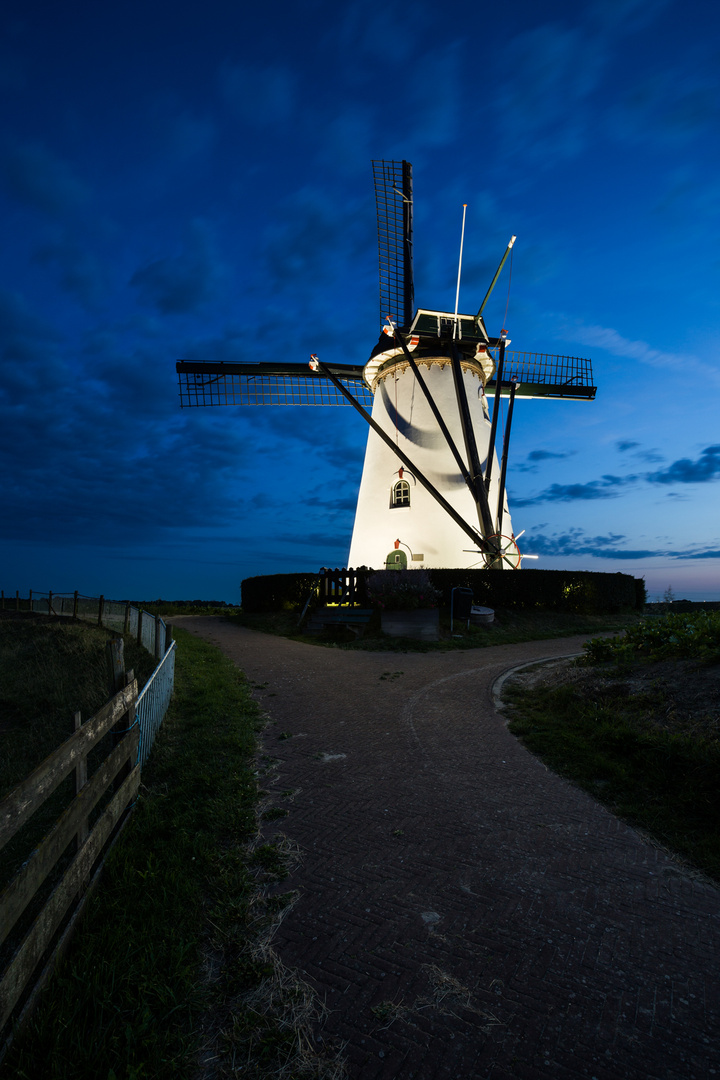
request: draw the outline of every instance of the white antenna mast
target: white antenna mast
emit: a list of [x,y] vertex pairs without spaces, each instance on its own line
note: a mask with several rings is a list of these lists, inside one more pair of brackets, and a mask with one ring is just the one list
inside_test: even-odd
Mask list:
[[459,301],[459,294],[461,274],[463,253],[464,237],[465,223],[467,204],[463,204],[463,212],[459,261],[456,295],[454,317],[455,315],[454,330],[454,336],[457,337],[457,321]]

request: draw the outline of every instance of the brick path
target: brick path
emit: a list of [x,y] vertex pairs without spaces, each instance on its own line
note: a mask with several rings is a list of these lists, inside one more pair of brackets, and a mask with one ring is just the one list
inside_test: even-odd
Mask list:
[[[579,651],[582,637],[462,652],[417,654],[347,652],[296,643],[238,628],[220,619],[192,618],[182,625],[222,648],[254,682],[269,684],[257,693],[271,720],[264,736],[265,751],[281,760],[273,788],[278,805],[290,805],[282,830],[302,848],[305,859],[282,889],[298,888],[302,897],[278,930],[275,947],[286,965],[304,972],[331,1010],[323,1035],[343,1041],[353,1080],[430,1080],[436,1078],[596,1078],[600,1080],[691,1080],[720,1076],[720,891],[683,869],[584,794],[550,772],[515,741],[492,706],[491,688],[498,675],[519,663]],[[291,804],[279,794],[286,789],[300,789]]]

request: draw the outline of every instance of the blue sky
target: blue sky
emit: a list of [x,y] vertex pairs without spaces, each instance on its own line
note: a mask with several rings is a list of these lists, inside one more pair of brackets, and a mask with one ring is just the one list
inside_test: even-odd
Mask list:
[[6,5],[0,18],[0,203],[4,225],[0,261],[0,547],[3,589],[71,590],[111,596],[237,599],[242,577],[346,564],[366,437],[364,423],[348,409],[179,409],[174,360],[306,360],[311,352],[338,362],[364,363],[379,333],[372,158],[408,159],[414,167],[416,302],[423,307],[453,308],[462,203],[468,203],[460,308],[476,311],[510,235],[516,234],[510,294],[505,272],[484,314],[491,334],[506,325],[516,349],[592,357],[598,390],[595,402],[518,401],[507,482],[514,527],[541,567],[621,571],[646,578],[650,595],[720,599],[720,289],[720,9],[700,0],[479,3],[374,2],[279,4],[116,2],[61,5],[28,1]]

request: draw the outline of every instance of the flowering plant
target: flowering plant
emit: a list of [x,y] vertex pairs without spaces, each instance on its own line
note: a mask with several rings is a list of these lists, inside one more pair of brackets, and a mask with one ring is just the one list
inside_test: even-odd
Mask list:
[[417,610],[437,607],[442,594],[432,584],[428,573],[423,570],[387,570],[376,572],[369,577],[366,584],[368,599],[372,606],[384,610]]

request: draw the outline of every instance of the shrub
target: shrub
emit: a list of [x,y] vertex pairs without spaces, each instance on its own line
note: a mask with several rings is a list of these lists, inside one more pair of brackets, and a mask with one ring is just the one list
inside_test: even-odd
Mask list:
[[442,595],[440,591],[433,587],[428,572],[421,570],[384,570],[375,573],[368,577],[366,587],[368,599],[372,606],[384,610],[413,610],[437,607]]
[[639,659],[655,660],[688,658],[715,662],[720,661],[720,611],[701,611],[696,613],[670,614],[658,619],[646,620],[628,629],[623,635],[609,639],[594,639],[584,645],[588,663],[598,663],[613,661],[621,662]]

